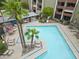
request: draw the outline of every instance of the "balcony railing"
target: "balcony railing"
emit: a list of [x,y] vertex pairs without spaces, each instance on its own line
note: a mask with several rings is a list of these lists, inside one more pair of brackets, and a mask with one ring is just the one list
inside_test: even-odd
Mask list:
[[75,8],[73,7],[65,7],[66,10],[73,10]]
[[55,15],[56,14],[62,15],[61,14],[63,13],[61,12],[56,11]]
[[58,4],[57,8],[64,9],[64,6],[59,6]]
[[66,13],[65,13],[62,15],[66,16],[70,16],[71,18],[72,14]]

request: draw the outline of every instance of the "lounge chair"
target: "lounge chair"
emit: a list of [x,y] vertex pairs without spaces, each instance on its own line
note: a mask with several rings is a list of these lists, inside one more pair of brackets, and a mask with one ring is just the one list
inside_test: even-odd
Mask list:
[[15,45],[15,39],[8,39],[7,42],[8,46],[12,46]]
[[34,43],[35,43],[35,47],[41,48],[40,47],[42,48],[42,42],[39,40],[35,40]]
[[9,34],[12,34],[16,31],[13,25],[8,25],[7,24],[6,29]]
[[6,50],[3,54],[4,56],[8,55],[9,56],[13,54],[14,50],[10,49]]

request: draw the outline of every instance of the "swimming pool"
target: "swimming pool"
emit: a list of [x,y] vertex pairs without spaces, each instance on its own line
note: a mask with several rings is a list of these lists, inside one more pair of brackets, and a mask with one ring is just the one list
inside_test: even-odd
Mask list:
[[76,58],[72,51],[65,40],[61,33],[57,27],[58,26],[29,26],[26,28],[35,28],[40,32],[39,35],[40,39],[42,39],[46,41],[47,43],[47,45],[48,51],[43,54],[42,55],[37,57],[36,59],[76,59]]

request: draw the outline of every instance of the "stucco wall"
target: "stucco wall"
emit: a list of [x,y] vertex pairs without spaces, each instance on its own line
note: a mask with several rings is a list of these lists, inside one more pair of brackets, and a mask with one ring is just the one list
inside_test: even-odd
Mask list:
[[31,9],[31,0],[22,0],[20,1],[27,2],[28,2],[30,11]]
[[31,9],[32,5],[31,7],[32,3],[31,5],[31,0],[28,0],[29,6],[30,11]]
[[[55,8],[56,0],[43,0],[43,7],[49,7],[47,6],[54,8]],[[31,7],[31,0],[21,0],[27,2],[28,1],[30,9]]]
[[55,8],[56,0],[44,0],[43,4],[44,2],[44,7],[51,6],[49,7]]
[[[43,8],[42,9],[45,7],[50,7],[55,8],[55,7],[56,3],[56,0],[43,0]],[[22,0],[29,3],[29,10],[32,11],[32,3],[31,5],[32,1],[33,0]],[[55,11],[55,10],[54,8],[54,13]]]

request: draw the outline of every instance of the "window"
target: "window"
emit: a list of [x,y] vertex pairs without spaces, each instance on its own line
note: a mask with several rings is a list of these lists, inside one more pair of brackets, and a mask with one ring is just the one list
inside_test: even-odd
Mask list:
[[32,1],[36,3],[36,0],[34,0]]
[[38,0],[37,9],[40,10],[41,10],[42,6],[42,0]]
[[59,7],[60,6],[64,6],[65,3],[63,2],[58,2]]
[[68,12],[64,12],[64,13],[71,14],[73,13]]
[[59,12],[62,12],[62,9],[57,8],[58,13]]
[[61,17],[61,15],[55,14],[55,18],[60,19]]
[[75,3],[67,3],[67,7],[75,7]]
[[68,21],[72,18],[69,16],[63,16],[63,19],[67,21]]
[[37,11],[41,11],[42,7],[42,0],[32,0],[32,11],[37,12]]

